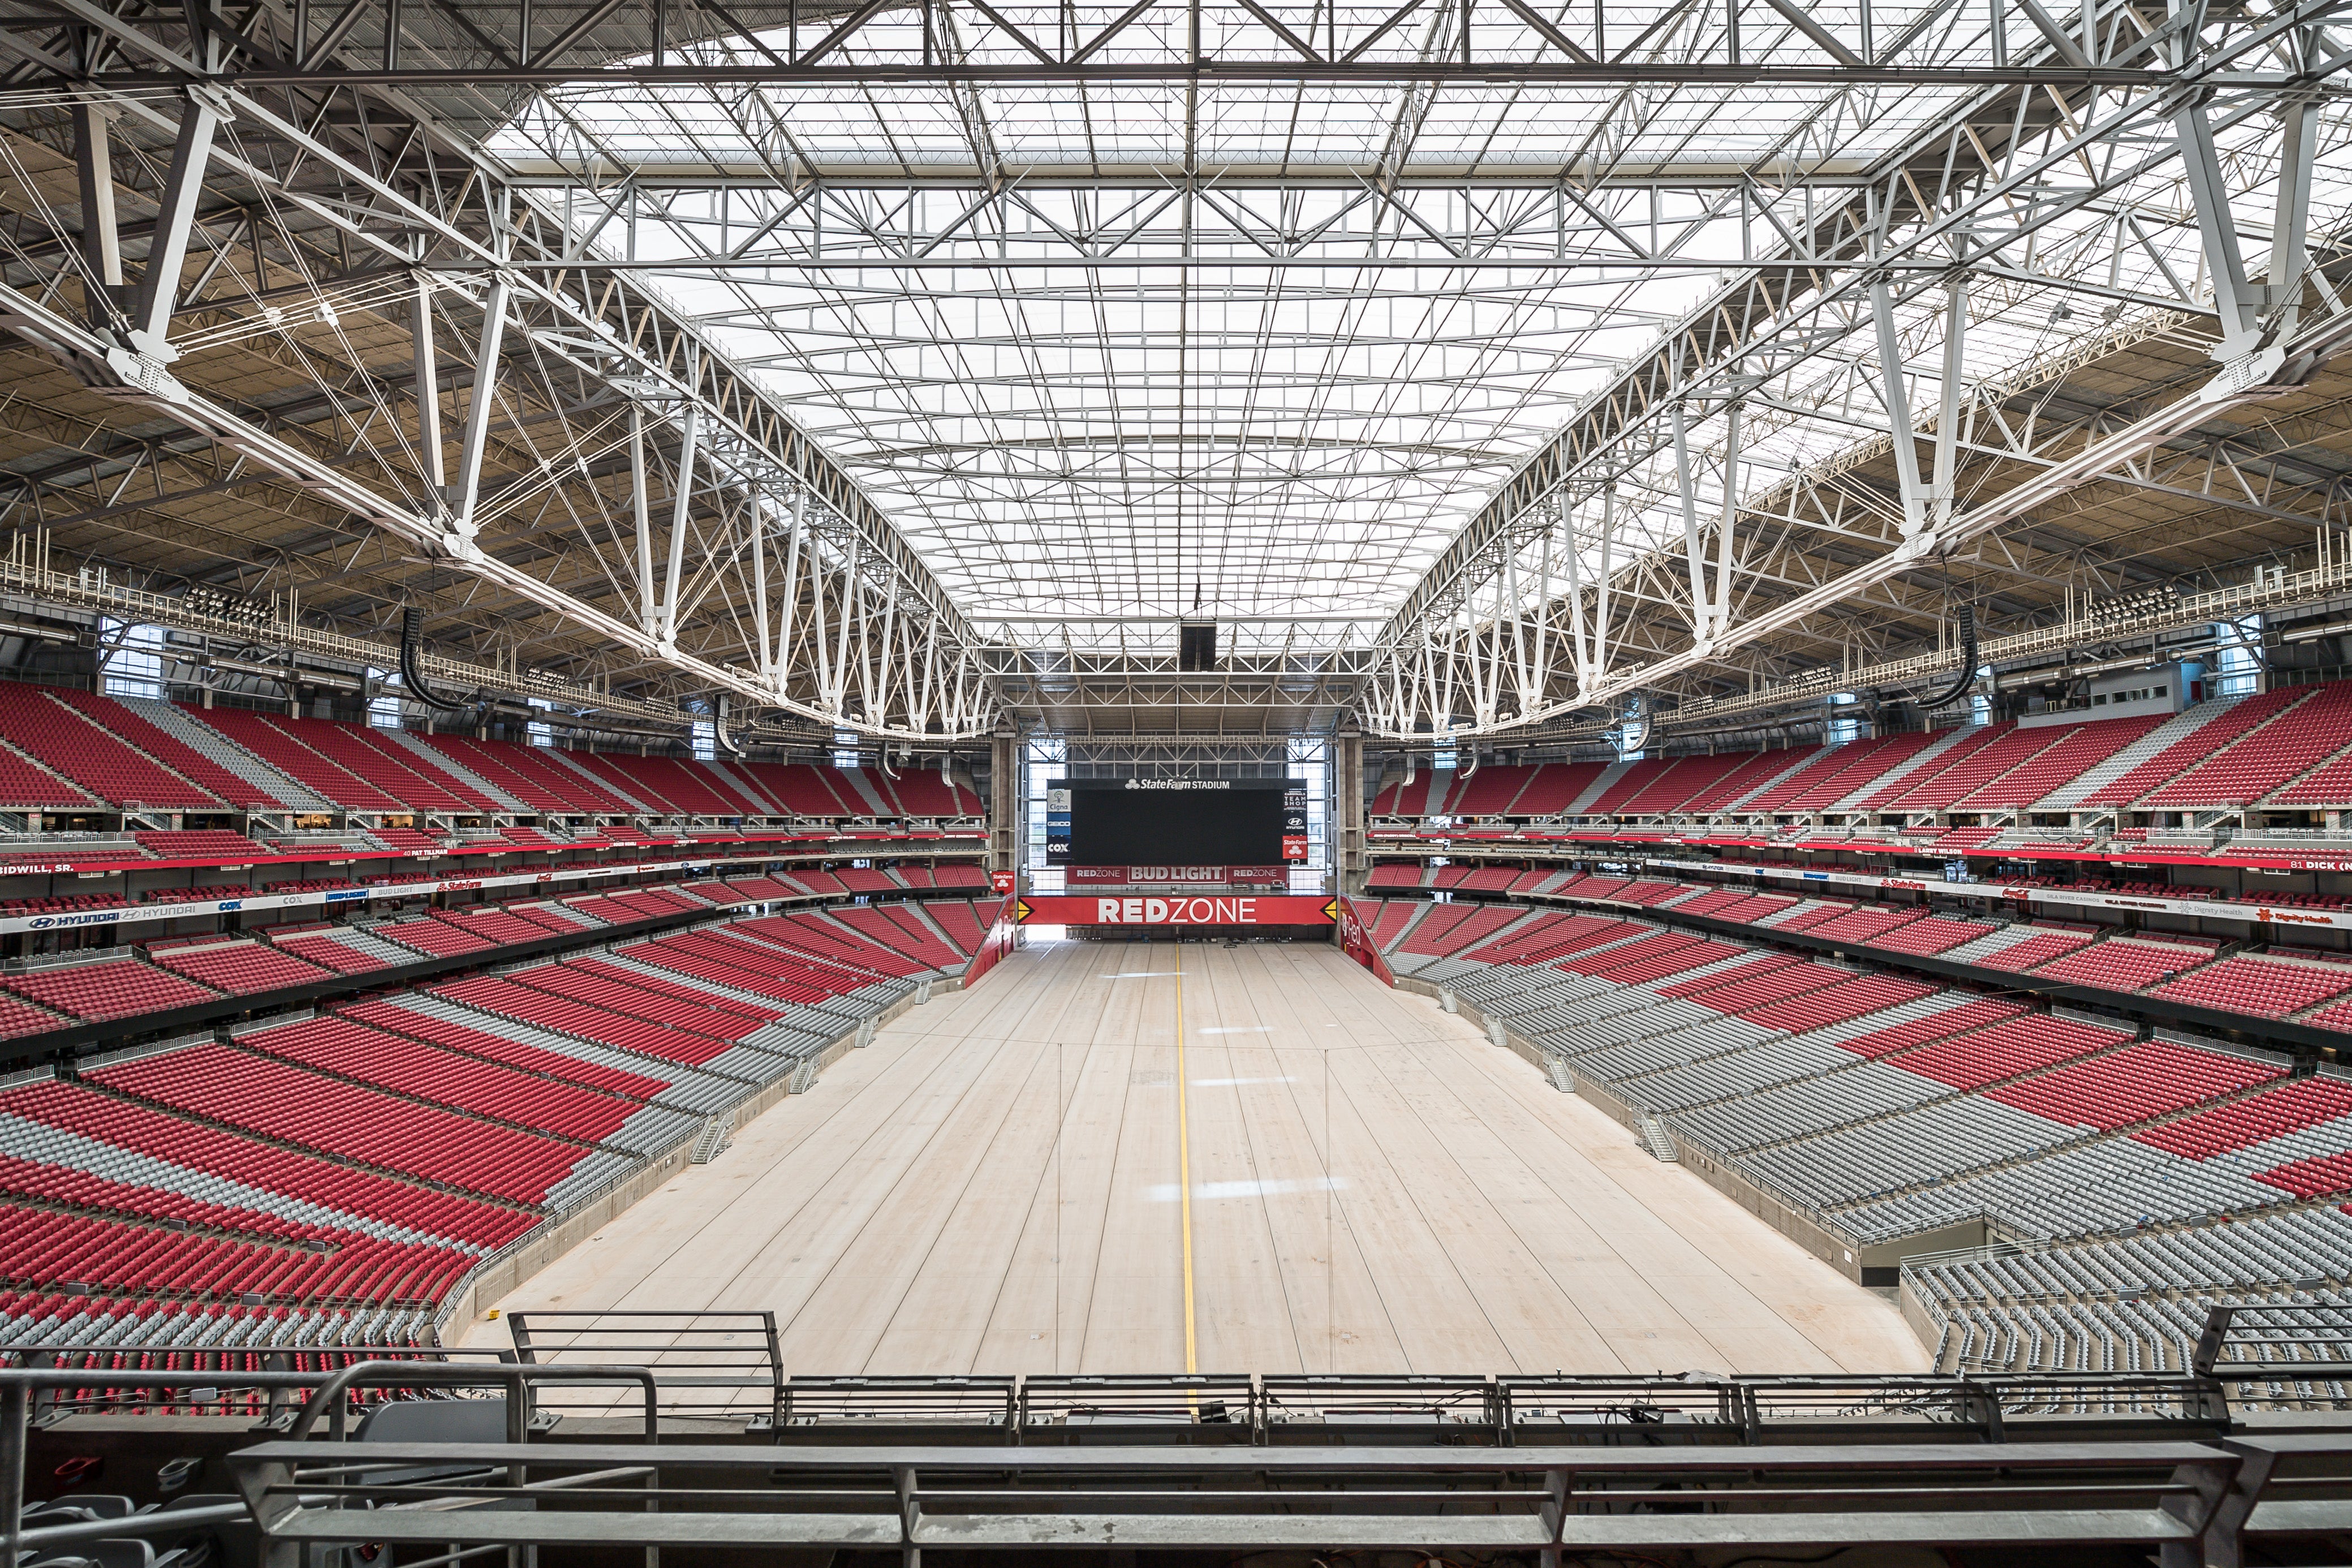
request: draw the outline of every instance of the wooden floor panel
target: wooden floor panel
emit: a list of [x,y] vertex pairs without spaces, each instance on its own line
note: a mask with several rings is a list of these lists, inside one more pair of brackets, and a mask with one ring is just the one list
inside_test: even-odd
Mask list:
[[[1887,1300],[1843,1279],[1685,1171],[1654,1161],[1623,1128],[1425,999],[1387,990],[1328,946],[1053,942],[1018,952],[976,987],[912,1010],[750,1126],[715,1163],[688,1169],[504,1300],[499,1309],[770,1309],[777,1313],[787,1369],[797,1373],[1132,1372],[1210,1372],[1916,1371],[1927,1355]],[[484,1320],[467,1342],[505,1343],[501,1321]],[[1178,1170],[1190,1161],[1190,1225]]]

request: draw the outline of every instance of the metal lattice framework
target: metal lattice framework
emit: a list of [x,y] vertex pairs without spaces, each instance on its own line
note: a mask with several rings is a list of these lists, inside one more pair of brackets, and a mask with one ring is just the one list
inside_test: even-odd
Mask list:
[[[642,704],[706,703],[907,742],[977,738],[1011,714],[1076,731],[1266,734],[1357,712],[1373,737],[1538,735],[1634,699],[1713,702],[1836,664],[1920,653],[1958,601],[2013,632],[2052,620],[2067,600],[2302,552],[2342,524],[2352,449],[2332,361],[2347,337],[2346,0],[2238,5],[1843,0],[1104,4],[356,0],[162,7],[137,0],[0,0],[0,313],[25,343],[1,405],[0,508],[54,560],[104,562],[167,597],[190,584],[292,595],[341,634],[382,641],[403,603],[423,604],[445,654]],[[1219,622],[1220,668],[1178,668],[1177,624]]]

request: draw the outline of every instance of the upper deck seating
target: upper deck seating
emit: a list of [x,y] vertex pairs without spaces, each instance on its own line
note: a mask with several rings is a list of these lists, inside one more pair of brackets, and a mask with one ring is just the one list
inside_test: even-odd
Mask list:
[[219,994],[184,977],[164,972],[125,952],[121,957],[43,968],[0,977],[0,985],[49,1010],[89,1021],[107,1021],[218,1000]]
[[152,963],[229,995],[250,995],[332,979],[334,973],[283,950],[251,940],[199,940],[187,945],[152,945],[148,951]]
[[209,1043],[99,1070],[86,1076],[103,1087],[214,1121],[457,1189],[518,1203],[537,1204],[578,1163],[579,1150],[564,1143],[381,1093],[226,1046]]
[[[77,705],[52,700],[44,688],[14,681],[0,681],[0,738],[100,800],[118,806],[202,811],[222,809],[226,804],[209,791],[183,777],[84,715]],[[68,791],[61,799],[78,805]]]
[[399,812],[415,809],[365,776],[355,773],[307,745],[258,713],[229,709],[200,710],[182,704],[187,717],[208,727],[336,805],[353,810]]

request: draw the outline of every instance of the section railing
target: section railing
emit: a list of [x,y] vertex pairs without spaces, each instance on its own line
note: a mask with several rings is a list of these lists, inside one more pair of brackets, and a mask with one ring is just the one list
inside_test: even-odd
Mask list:
[[[1099,1552],[1106,1543],[1254,1551],[1389,1545],[1431,1552],[1518,1550],[1554,1563],[1574,1550],[1809,1549],[1918,1539],[1986,1549],[2097,1542],[2145,1545],[2167,1563],[2243,1562],[2246,1542],[2282,1520],[2270,1489],[2293,1487],[2295,1527],[2352,1528],[2345,1489],[2273,1476],[2263,1438],[2224,1436],[2207,1378],[1233,1376],[828,1378],[784,1380],[787,1422],[734,1442],[677,1442],[665,1413],[703,1396],[702,1373],[675,1382],[646,1364],[538,1363],[481,1351],[474,1363],[365,1360],[331,1372],[139,1371],[93,1367],[0,1368],[0,1565],[103,1541],[171,1542],[213,1528],[255,1532],[265,1562],[311,1548],[389,1548],[436,1565],[533,1549],[706,1547],[896,1549],[910,1563],[924,1546]],[[256,1389],[293,1411],[281,1438],[266,1430],[226,1457],[236,1494],[100,1517],[52,1505],[26,1517],[26,1460],[36,1401],[100,1377],[158,1401]],[[544,1432],[547,1396],[596,1385],[636,1390],[630,1419],[560,1438]],[[2298,1460],[2352,1460],[2352,1433],[2298,1432]],[[353,1423],[385,1396],[425,1403],[435,1420]],[[2018,1443],[2002,1422],[2040,1414],[2073,1422]],[[1705,1508],[1656,1510],[1661,1489],[1705,1499]],[[1269,1425],[1292,1430],[1276,1441],[1232,1440]],[[969,1435],[940,1446],[936,1434],[959,1423]],[[1100,1441],[1070,1440],[1098,1417]]]

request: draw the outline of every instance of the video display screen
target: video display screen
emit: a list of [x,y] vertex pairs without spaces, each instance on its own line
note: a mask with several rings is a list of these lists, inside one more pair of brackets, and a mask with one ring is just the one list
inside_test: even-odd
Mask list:
[[1055,782],[1048,791],[1047,863],[1088,866],[1273,866],[1306,858],[1307,786],[1303,779],[1134,778]]

